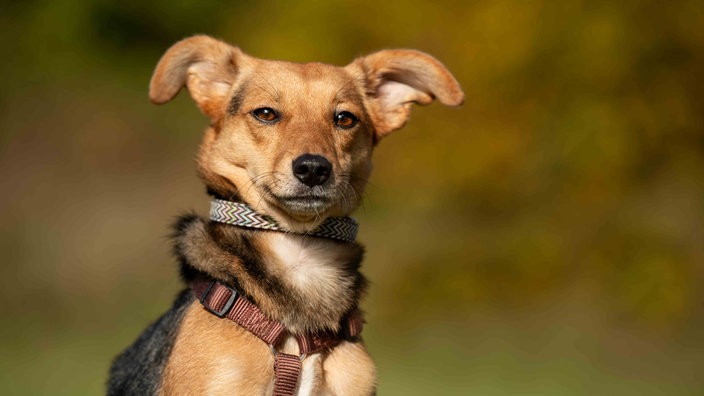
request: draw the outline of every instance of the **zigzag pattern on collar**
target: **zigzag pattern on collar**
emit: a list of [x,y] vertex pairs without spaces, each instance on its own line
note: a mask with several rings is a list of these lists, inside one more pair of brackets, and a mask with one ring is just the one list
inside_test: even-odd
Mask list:
[[[291,232],[281,228],[275,220],[268,216],[259,214],[246,204],[237,202],[228,201],[217,199],[213,199],[211,203],[210,214],[210,219],[214,221],[244,227],[286,232]],[[356,238],[358,227],[358,223],[353,219],[349,217],[329,217],[319,227],[312,231],[300,234],[336,239],[348,242],[353,242]]]

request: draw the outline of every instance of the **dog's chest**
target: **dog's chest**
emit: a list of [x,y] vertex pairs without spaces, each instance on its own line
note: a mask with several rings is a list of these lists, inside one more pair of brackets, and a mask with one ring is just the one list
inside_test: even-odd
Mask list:
[[320,238],[302,237],[304,236],[277,233],[270,235],[268,242],[271,250],[276,270],[281,272],[282,277],[293,287],[303,291],[314,289],[323,292],[329,287],[334,287],[344,273],[341,267],[344,253],[339,249],[335,243]]

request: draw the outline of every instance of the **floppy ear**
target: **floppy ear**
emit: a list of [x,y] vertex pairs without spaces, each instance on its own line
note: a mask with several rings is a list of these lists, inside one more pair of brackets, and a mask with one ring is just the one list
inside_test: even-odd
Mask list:
[[198,35],[183,40],[175,44],[167,50],[160,60],[151,79],[149,94],[151,101],[156,104],[168,103],[186,84],[192,97],[201,110],[212,120],[216,120],[222,117],[225,113],[231,89],[239,69],[238,64],[245,55],[238,48],[204,35]]
[[411,105],[415,103],[422,105],[430,104],[436,97],[444,105],[457,106],[463,103],[464,95],[457,81],[447,69],[435,58],[422,52],[413,50],[383,50],[355,60],[347,67],[355,76],[364,80],[367,98],[366,102],[375,127],[377,140],[404,126],[410,115]]

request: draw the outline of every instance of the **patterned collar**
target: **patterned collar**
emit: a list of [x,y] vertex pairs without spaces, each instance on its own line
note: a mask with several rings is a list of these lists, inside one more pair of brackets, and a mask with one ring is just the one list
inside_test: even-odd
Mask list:
[[[217,199],[213,199],[211,203],[210,215],[210,219],[214,221],[238,226],[276,231],[289,232],[288,230],[282,229],[274,219],[268,216],[257,213],[248,204]],[[350,217],[328,217],[320,226],[314,230],[300,234],[313,236],[330,238],[340,240],[347,242],[353,242],[356,238],[358,229],[358,225],[356,221]]]

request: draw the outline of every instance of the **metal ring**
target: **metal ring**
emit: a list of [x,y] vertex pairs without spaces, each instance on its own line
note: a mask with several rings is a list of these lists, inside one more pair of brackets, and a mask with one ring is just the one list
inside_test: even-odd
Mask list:
[[[278,352],[273,344],[269,344],[270,350],[275,359],[278,353]],[[304,354],[299,355],[299,358],[301,362],[307,357],[307,354],[304,353]]]

